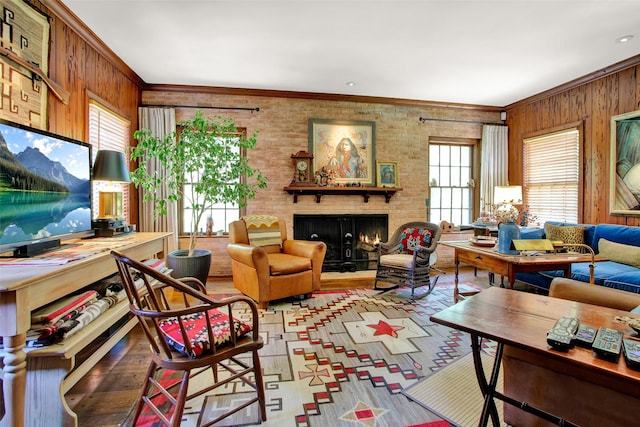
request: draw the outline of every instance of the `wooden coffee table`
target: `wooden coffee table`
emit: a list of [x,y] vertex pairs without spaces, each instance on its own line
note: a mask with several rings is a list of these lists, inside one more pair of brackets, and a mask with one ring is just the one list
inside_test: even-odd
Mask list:
[[532,256],[500,254],[495,247],[476,246],[469,241],[444,241],[439,244],[455,249],[455,270],[454,303],[478,292],[459,292],[458,283],[459,264],[464,263],[477,268],[484,269],[507,278],[510,288],[514,286],[517,272],[535,272],[557,270],[562,270],[565,277],[570,277],[571,271],[571,264],[575,262],[590,262],[592,256],[578,253],[548,254]]

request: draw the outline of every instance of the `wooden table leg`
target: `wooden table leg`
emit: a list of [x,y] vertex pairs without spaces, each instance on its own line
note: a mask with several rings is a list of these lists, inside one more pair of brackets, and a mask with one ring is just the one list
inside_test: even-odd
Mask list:
[[459,282],[459,263],[457,251],[455,251],[455,261],[454,282],[454,304],[461,300],[465,298],[460,297],[459,292],[458,286]]
[[26,354],[24,351],[26,340],[26,335],[22,334],[17,336],[7,336],[3,337],[4,348],[3,367],[3,390],[5,406],[5,414],[0,422],[0,426],[20,427],[24,426],[24,416],[26,381]]

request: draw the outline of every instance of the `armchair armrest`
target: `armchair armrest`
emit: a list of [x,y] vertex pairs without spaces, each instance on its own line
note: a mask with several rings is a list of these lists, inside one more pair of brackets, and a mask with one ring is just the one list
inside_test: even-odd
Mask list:
[[381,255],[394,254],[399,252],[400,243],[395,243],[381,242],[377,244],[377,246],[379,255]]
[[285,240],[283,243],[283,252],[288,254],[312,259],[318,254],[322,253],[324,245],[326,246],[324,242],[317,241],[297,240]]
[[236,243],[227,245],[227,251],[231,258],[235,261],[260,271],[269,271],[269,263],[266,251],[260,247],[256,247],[245,244]]

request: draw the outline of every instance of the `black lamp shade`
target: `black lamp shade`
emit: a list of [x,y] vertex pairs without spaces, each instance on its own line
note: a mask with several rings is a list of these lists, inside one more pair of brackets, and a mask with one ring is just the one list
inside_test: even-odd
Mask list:
[[97,153],[93,169],[93,181],[100,181],[125,182],[130,182],[128,169],[125,157],[123,152],[108,150],[99,150]]

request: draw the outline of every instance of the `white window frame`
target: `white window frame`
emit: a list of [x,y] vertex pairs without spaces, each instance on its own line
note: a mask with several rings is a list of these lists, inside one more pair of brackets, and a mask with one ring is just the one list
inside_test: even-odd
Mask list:
[[[478,140],[432,137],[429,141],[429,198],[428,221],[438,223],[444,220],[457,225],[466,224],[471,224],[476,213],[475,206],[478,194],[475,187],[476,177]],[[463,156],[464,151],[469,155]]]

